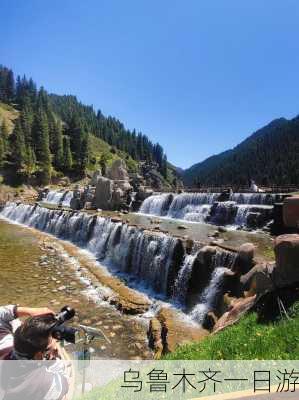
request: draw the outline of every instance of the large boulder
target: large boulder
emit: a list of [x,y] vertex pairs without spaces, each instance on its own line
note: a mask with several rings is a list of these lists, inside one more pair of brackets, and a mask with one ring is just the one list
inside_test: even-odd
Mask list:
[[154,192],[153,190],[144,186],[140,186],[138,190],[137,195],[138,200],[143,201],[147,198],[151,196]]
[[129,178],[125,163],[122,159],[118,159],[114,161],[112,165],[108,171],[107,175],[109,179],[116,180],[120,180],[129,181]]
[[299,234],[290,234],[278,236],[275,240],[275,245],[276,267],[273,271],[273,279],[277,287],[281,287],[289,285],[294,283],[299,282]]
[[254,263],[254,258],[255,246],[251,243],[243,243],[239,248],[237,257],[233,270],[238,273],[237,274],[241,275],[245,274],[253,267]]
[[119,188],[118,188],[114,190],[112,194],[112,205],[113,209],[119,209],[124,202],[124,192]]
[[95,192],[95,196],[93,201],[93,205],[97,208],[105,210],[109,210],[111,207],[113,188],[113,181],[107,178],[100,176],[102,177],[98,177],[98,179]]
[[255,295],[245,298],[236,299],[232,304],[229,310],[223,314],[215,324],[213,330],[213,334],[214,334],[235,323],[240,320],[241,317],[245,314],[251,309],[253,308],[257,301],[257,297],[258,296]]
[[284,199],[283,208],[283,220],[285,227],[292,228],[298,228],[299,216],[299,196],[293,196]]
[[92,179],[91,177],[90,185],[92,186],[96,186],[99,179],[102,175],[101,170],[96,170],[93,174]]
[[262,263],[254,266],[250,271],[240,277],[240,282],[243,287],[244,293],[248,296],[256,295],[259,297],[267,293],[272,292],[275,288],[274,283],[272,279],[272,274],[275,267],[274,263]]

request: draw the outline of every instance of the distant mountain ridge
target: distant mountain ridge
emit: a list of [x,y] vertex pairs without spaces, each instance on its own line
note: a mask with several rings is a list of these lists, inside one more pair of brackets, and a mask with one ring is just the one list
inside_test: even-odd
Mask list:
[[228,184],[243,185],[247,185],[252,178],[260,185],[283,184],[295,184],[299,183],[299,116],[289,120],[283,118],[275,119],[264,127],[255,132],[234,148],[208,158],[202,162],[198,163],[183,171],[182,176],[184,183],[189,186],[198,185],[224,185]]

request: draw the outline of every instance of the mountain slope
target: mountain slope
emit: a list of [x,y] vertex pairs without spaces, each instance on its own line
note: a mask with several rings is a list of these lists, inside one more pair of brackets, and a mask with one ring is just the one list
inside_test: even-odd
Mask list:
[[200,163],[194,165],[183,172],[183,180],[186,185],[191,186],[199,183],[202,185],[223,185],[228,184],[247,185],[252,178],[259,184],[265,185],[276,184],[295,184],[299,183],[299,160],[298,156],[299,146],[299,118],[297,117],[291,120],[287,120],[283,118],[277,119],[254,133],[234,148],[211,157]]

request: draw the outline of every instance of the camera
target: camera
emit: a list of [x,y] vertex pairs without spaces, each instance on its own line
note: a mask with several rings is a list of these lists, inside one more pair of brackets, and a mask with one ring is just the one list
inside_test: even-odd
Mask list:
[[64,340],[70,343],[75,343],[76,341],[76,335],[77,329],[70,327],[64,325],[65,322],[71,319],[75,316],[75,311],[74,309],[69,307],[70,306],[64,306],[61,310],[55,317],[56,321],[51,330],[52,337],[58,340]]

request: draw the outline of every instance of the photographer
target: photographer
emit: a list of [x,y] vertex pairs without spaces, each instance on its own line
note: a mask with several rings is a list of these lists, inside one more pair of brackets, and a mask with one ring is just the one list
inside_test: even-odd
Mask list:
[[[56,340],[52,337],[51,330],[56,321],[55,316],[53,311],[47,308],[31,308],[8,305],[0,308],[0,359],[8,361],[2,362],[1,381],[1,387],[5,394],[3,399],[10,400],[22,398],[56,400],[63,399],[67,392],[69,386],[64,363],[60,361],[42,363],[37,360],[55,360],[57,353],[57,349]],[[20,317],[29,317],[22,324],[21,322],[13,334],[14,326]],[[13,360],[18,362],[9,362],[8,360]]]

